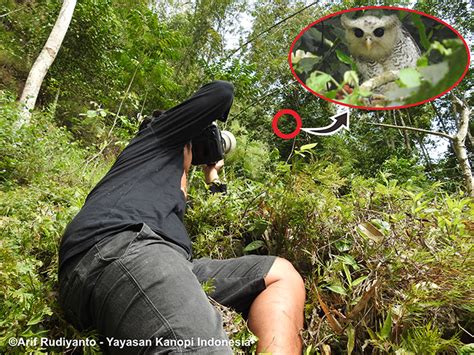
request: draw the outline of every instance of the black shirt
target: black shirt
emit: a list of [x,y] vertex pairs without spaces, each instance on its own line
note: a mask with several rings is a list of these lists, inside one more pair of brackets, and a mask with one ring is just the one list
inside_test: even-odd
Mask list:
[[60,268],[72,257],[86,251],[102,239],[112,237],[121,231],[138,228],[145,222],[156,233],[182,247],[191,254],[191,242],[183,223],[183,216],[185,208],[185,197],[181,189],[181,179],[183,172],[183,147],[213,121],[217,119],[226,121],[233,99],[233,85],[224,81],[215,81],[204,86],[188,99],[159,116],[137,134],[119,156],[110,170],[89,194],[82,209],[68,225],[61,242],[59,254]]

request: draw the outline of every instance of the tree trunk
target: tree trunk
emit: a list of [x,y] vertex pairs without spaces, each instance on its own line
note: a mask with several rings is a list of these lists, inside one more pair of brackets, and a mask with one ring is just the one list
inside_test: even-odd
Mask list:
[[67,31],[76,5],[76,0],[63,0],[63,4],[54,26],[43,48],[32,67],[30,71],[19,102],[23,104],[22,112],[17,123],[17,127],[30,123],[31,111],[34,109],[40,88],[48,70],[54,61]]
[[470,116],[470,110],[469,106],[453,94],[456,106],[457,104],[460,109],[460,115],[458,131],[453,137],[453,141],[454,151],[457,159],[459,163],[462,174],[464,179],[467,192],[469,196],[474,197],[474,182],[471,168],[469,160],[465,143],[468,131]]
[[462,173],[467,194],[471,197],[474,197],[474,181],[468,155],[465,143],[469,127],[470,113],[470,107],[464,102],[454,95],[453,96],[454,103],[460,108],[460,114],[457,133],[452,136],[444,132],[432,131],[414,127],[393,125],[392,124],[374,123],[369,123],[367,124],[383,127],[398,129],[429,134],[438,136],[449,139],[452,143],[457,160]]

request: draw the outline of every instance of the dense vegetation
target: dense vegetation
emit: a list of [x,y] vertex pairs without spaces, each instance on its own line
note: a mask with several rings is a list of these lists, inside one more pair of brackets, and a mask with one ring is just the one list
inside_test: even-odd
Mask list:
[[432,19],[413,12],[386,10],[363,10],[352,12],[355,18],[362,16],[397,16],[405,29],[421,51],[421,56],[417,61],[416,68],[409,68],[401,69],[398,80],[393,80],[392,88],[383,97],[373,100],[377,88],[366,82],[362,83],[362,77],[357,72],[357,65],[353,58],[349,55],[345,38],[345,32],[341,24],[341,16],[337,15],[314,25],[308,30],[296,41],[292,50],[292,65],[297,75],[309,88],[326,97],[347,104],[362,106],[398,106],[418,103],[437,96],[449,89],[459,80],[464,73],[467,63],[467,51],[461,39],[447,27]]
[[[452,146],[430,135],[377,126],[369,123],[387,123],[455,133],[460,115],[449,94],[431,104],[383,114],[353,110],[350,131],[322,138],[300,134],[295,140],[283,141],[271,132],[271,117],[283,107],[298,110],[306,127],[324,126],[336,108],[304,91],[293,79],[287,64],[289,45],[302,28],[322,15],[353,6],[382,4],[378,1],[347,1],[313,5],[303,11],[304,3],[289,0],[248,2],[244,0],[138,2],[85,0],[79,2],[63,46],[47,76],[31,124],[16,129],[19,112],[17,100],[29,70],[60,11],[58,2],[45,0],[17,1],[0,1],[0,184],[0,353],[70,351],[60,346],[47,347],[31,346],[12,348],[6,343],[10,337],[66,339],[93,338],[94,334],[80,334],[65,322],[57,303],[57,249],[64,228],[81,207],[84,199],[136,131],[142,117],[156,108],[167,109],[187,96],[201,84],[214,79],[230,80],[236,86],[236,97],[227,128],[237,135],[239,149],[226,159],[225,177],[229,192],[226,196],[208,195],[200,169],[192,172],[186,223],[194,240],[195,256],[228,257],[250,253],[279,255],[291,260],[305,278],[307,292],[304,337],[306,354],[349,353],[390,353],[405,354],[472,353],[474,276],[472,198],[468,197]],[[468,1],[420,1],[413,7],[445,20],[470,40],[473,23]],[[228,329],[234,338],[251,338],[240,316],[223,309]],[[455,93],[472,108],[472,77],[468,74]],[[248,28],[241,27],[243,13],[253,19]],[[281,120],[281,130],[293,130],[293,122]],[[91,353],[101,351],[96,346],[73,350]],[[238,38],[242,47],[228,46],[229,38]],[[465,141],[472,158],[472,136]],[[384,3],[409,6],[410,1]],[[282,25],[274,25],[289,16]]]

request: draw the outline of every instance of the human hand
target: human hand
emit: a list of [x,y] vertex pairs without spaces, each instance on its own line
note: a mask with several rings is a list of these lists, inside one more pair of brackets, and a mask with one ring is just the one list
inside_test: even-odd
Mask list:
[[223,159],[217,162],[217,163],[204,166],[204,171],[205,179],[207,184],[211,184],[214,181],[219,179],[218,173],[222,168],[224,165],[224,161]]

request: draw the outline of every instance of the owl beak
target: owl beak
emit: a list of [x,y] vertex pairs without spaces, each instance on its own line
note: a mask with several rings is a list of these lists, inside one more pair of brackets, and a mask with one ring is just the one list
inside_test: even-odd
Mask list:
[[366,47],[369,52],[372,46],[372,39],[373,38],[369,37],[367,38],[366,39]]

